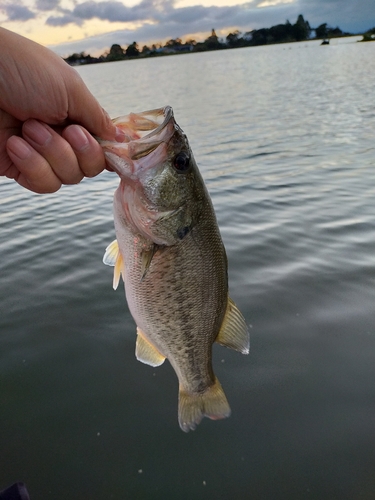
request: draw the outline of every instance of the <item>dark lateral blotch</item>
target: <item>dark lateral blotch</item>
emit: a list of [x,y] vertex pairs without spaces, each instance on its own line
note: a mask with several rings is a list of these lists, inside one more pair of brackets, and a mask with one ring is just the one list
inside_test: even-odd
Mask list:
[[182,240],[190,231],[190,227],[186,226],[187,227],[179,228],[177,231],[177,235],[180,240]]

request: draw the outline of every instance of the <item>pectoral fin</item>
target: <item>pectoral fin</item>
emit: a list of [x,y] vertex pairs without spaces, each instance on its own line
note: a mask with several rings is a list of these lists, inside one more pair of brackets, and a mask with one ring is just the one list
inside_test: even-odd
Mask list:
[[145,337],[142,331],[138,327],[137,329],[136,351],[135,353],[138,360],[146,364],[154,367],[159,366],[164,362],[165,358]]
[[119,248],[117,240],[114,240],[106,249],[103,259],[103,263],[109,266],[114,266],[114,270],[113,287],[116,290],[118,286],[121,273],[124,280],[124,262],[121,254]]
[[228,298],[227,310],[219,333],[216,339],[216,342],[226,347],[234,349],[244,354],[248,354],[250,345],[249,340],[249,332],[245,320],[243,316],[232,299]]
[[154,244],[153,244],[151,248],[147,250],[143,250],[142,252],[141,273],[142,271],[141,281],[143,280],[151,263],[152,259],[159,247],[158,245]]

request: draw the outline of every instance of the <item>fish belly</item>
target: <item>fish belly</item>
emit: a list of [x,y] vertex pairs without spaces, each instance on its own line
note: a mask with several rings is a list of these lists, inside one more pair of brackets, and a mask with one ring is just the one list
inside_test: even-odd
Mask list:
[[182,385],[191,392],[201,392],[215,381],[211,367],[212,357],[212,345],[219,331],[226,310],[228,291],[225,251],[218,231],[211,230],[211,234],[203,236],[198,225],[181,241],[173,246],[157,248],[150,264],[144,276],[142,266],[142,253],[150,247],[150,242],[126,229],[117,234],[120,250],[124,258],[126,270],[125,281],[126,297],[130,311],[138,327],[146,337],[171,363]]

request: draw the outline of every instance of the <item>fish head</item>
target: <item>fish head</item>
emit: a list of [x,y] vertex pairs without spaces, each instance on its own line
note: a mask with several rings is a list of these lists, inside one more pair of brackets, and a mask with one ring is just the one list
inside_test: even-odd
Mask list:
[[131,227],[132,229],[158,245],[172,245],[181,240],[190,232],[199,219],[205,202],[208,198],[205,186],[195,161],[186,136],[174,119],[172,107],[166,107],[137,114],[133,113],[114,120],[115,125],[124,132],[125,139],[122,143],[100,140],[108,164],[120,177],[120,185],[115,196],[115,208]]

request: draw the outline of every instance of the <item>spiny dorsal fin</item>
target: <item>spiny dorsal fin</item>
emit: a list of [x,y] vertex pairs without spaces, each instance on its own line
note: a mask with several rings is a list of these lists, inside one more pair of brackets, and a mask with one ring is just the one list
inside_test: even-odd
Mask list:
[[136,351],[135,353],[138,360],[144,363],[153,367],[160,366],[164,362],[165,358],[145,337],[142,331],[138,327],[137,329]]
[[124,280],[124,264],[122,256],[120,252],[117,240],[114,240],[106,249],[103,259],[103,263],[109,266],[114,266],[114,270],[113,287],[116,290],[118,286],[121,273]]
[[216,339],[216,342],[222,345],[240,352],[244,354],[248,354],[250,345],[249,340],[249,332],[245,320],[243,316],[232,299],[228,298],[227,310],[219,333]]
[[141,271],[142,275],[141,277],[141,281],[143,280],[151,263],[152,259],[159,247],[157,244],[153,244],[148,250],[143,250],[141,256],[142,260],[141,265]]

